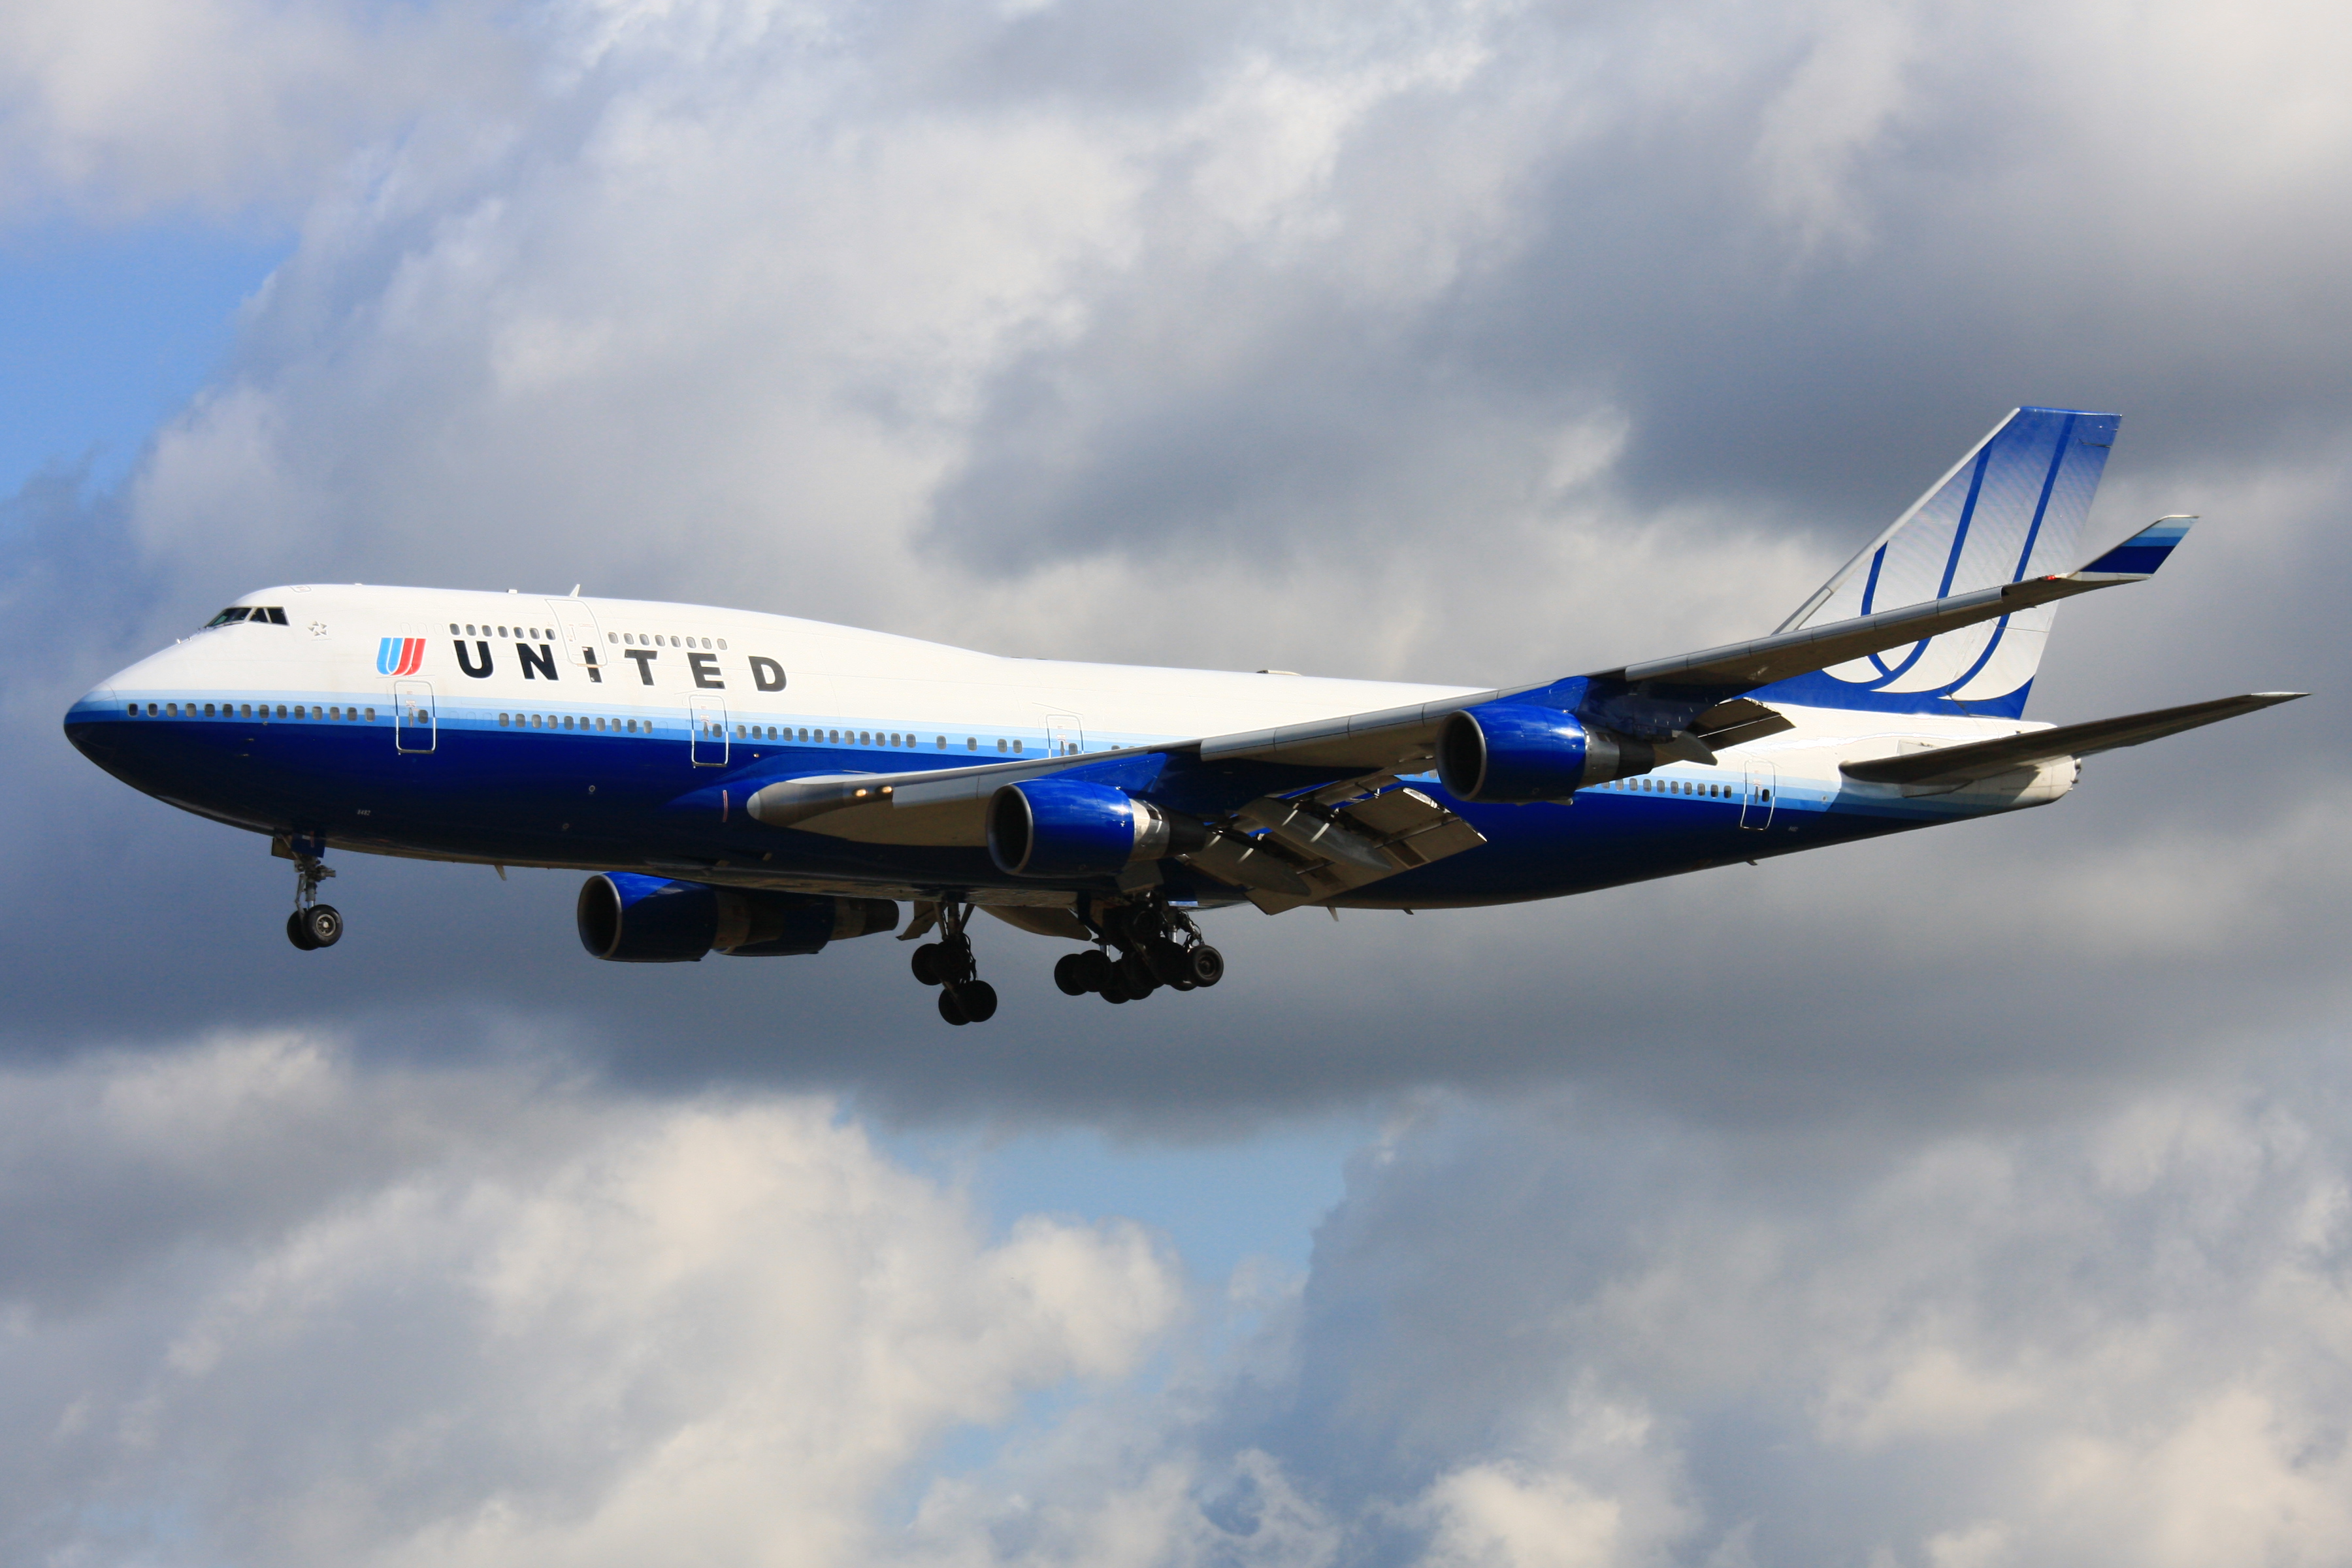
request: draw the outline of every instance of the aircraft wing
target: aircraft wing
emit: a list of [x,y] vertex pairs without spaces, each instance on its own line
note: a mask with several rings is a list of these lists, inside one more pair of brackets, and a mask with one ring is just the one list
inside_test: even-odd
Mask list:
[[[1248,759],[1345,770],[1418,771],[1432,760],[1442,722],[1454,710],[1543,692],[1593,697],[1617,710],[1600,714],[1602,722],[1623,721],[1630,703],[1656,710],[1647,726],[1636,720],[1629,728],[1654,730],[1661,739],[1679,731],[1702,741],[1728,730],[1743,730],[1740,739],[1755,738],[1762,704],[1735,702],[1745,691],[2084,593],[2147,579],[2185,531],[2169,519],[2141,531],[2077,572],[2016,582],[1892,610],[1573,678],[1486,691],[1452,700],[1205,739],[1198,743],[1203,760]],[[1695,748],[1689,754],[1702,761],[1708,752]]]
[[808,776],[773,783],[752,794],[744,809],[760,822],[866,843],[977,847],[984,842],[988,800],[1003,784],[1075,772],[1127,788],[1149,788],[1170,763],[1258,780],[1233,793],[1214,814],[1231,819],[1205,853],[1186,858],[1268,908],[1309,901],[1485,842],[1465,820],[1396,781],[1431,766],[1443,721],[1456,710],[1517,697],[1559,708],[1656,743],[1659,756],[1712,760],[1711,744],[1733,744],[1789,726],[1772,709],[1740,695],[1760,686],[2153,574],[2182,531],[2168,519],[2073,574],[2039,577],[1665,659],[1413,705],[1119,751],[892,773]]
[[2307,693],[2274,692],[2248,694],[2127,716],[2030,731],[1986,741],[1928,749],[1895,756],[1843,764],[1842,773],[1861,782],[1912,786],[1963,785],[2044,761],[2070,756],[2078,757],[2134,745],[2296,700]]

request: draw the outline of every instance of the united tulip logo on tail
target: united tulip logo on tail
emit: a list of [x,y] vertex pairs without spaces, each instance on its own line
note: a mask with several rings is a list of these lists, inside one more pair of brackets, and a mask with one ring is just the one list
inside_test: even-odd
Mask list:
[[384,637],[380,640],[377,667],[380,675],[406,676],[415,674],[421,668],[426,639],[419,637]]

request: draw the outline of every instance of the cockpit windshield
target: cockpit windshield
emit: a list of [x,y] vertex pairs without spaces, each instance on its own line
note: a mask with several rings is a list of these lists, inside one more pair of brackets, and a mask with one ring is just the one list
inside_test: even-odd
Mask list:
[[231,606],[224,609],[206,624],[205,629],[248,621],[283,626],[288,624],[284,609],[278,607],[247,606]]

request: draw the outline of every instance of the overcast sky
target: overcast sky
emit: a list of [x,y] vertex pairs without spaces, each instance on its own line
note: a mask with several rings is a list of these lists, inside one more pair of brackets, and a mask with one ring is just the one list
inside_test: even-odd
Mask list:
[[[53,1564],[870,1564],[1985,1565],[2352,1562],[2352,1196],[2346,580],[2352,573],[2352,34],[2324,6],[1585,4],[281,3],[30,0],[0,15],[0,597],[9,618],[0,923],[0,1555]],[[1490,684],[1664,655],[1769,629],[2011,407],[2029,401],[2121,412],[2091,543],[2179,510],[2206,519],[2159,581],[2063,609],[2031,712],[2070,721],[2252,689],[2310,689],[2308,702],[2097,761],[2055,809],[1555,903],[1446,914],[1220,914],[1224,985],[1115,1011],[1052,990],[1049,944],[991,925],[979,937],[1004,1006],[987,1028],[946,1030],[887,940],[770,963],[595,965],[571,932],[572,877],[345,858],[331,892],[352,931],[324,955],[284,942],[289,873],[261,845],[116,785],[58,733],[74,696],[257,586],[315,579],[609,593],[741,605],[1023,654]]]

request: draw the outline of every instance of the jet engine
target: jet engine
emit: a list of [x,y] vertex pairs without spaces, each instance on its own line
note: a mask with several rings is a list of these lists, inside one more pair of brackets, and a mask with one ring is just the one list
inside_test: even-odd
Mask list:
[[1459,799],[1475,802],[1520,803],[1566,799],[1582,786],[1648,771],[1655,765],[1654,749],[1648,743],[1585,726],[1568,712],[1532,705],[1497,702],[1452,713],[1442,725],[1437,750],[1438,772],[1446,789]]
[[1079,878],[1115,875],[1129,863],[1191,852],[1207,844],[1207,828],[1195,821],[1170,815],[1110,785],[1051,777],[1003,785],[991,798],[986,821],[986,842],[996,865],[1007,874],[1034,878]]
[[617,962],[646,963],[694,962],[714,950],[734,956],[814,954],[832,941],[897,929],[898,907],[889,900],[845,898],[719,887],[630,873],[608,873],[591,877],[580,890],[575,911],[580,941],[593,957]]

